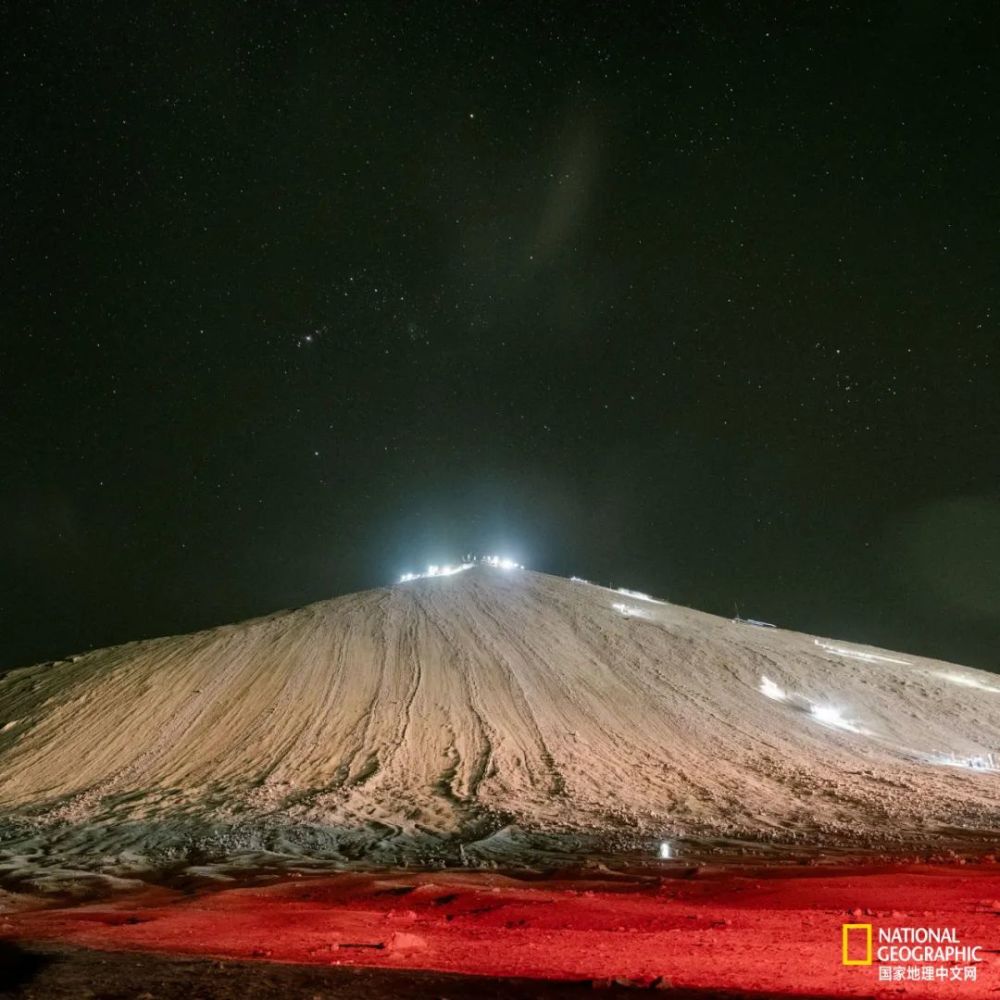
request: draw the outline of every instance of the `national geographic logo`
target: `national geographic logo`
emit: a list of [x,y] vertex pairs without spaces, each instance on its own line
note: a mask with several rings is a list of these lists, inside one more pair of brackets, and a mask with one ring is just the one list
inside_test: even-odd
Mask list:
[[[847,966],[871,966],[873,959],[873,945],[872,924],[842,924],[842,965]],[[863,957],[857,957],[858,946],[863,943]],[[856,957],[851,957],[852,953]]]
[[958,982],[976,981],[981,950],[980,946],[962,944],[954,927],[943,928],[904,926],[880,927],[875,932],[871,923],[842,923],[841,960],[843,966],[877,966],[879,982],[922,981],[943,981]]

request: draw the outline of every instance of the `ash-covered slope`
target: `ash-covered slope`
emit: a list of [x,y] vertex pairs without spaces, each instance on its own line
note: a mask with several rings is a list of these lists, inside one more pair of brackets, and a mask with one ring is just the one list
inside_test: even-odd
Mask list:
[[68,661],[16,670],[0,678],[0,814],[7,850],[81,859],[262,850],[378,862],[451,858],[512,860],[538,849],[646,848],[676,836],[762,839],[803,844],[920,844],[961,828],[987,836],[1000,829],[997,776],[987,755],[1000,746],[1000,679],[979,671],[741,623],[575,581],[483,566],[462,573],[364,592],[228,627],[101,650]]

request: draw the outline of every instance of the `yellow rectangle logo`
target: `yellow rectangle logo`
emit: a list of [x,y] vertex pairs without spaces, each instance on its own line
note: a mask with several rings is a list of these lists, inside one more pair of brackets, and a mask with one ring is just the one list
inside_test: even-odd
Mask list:
[[[846,966],[872,965],[872,924],[842,924],[842,964]],[[865,957],[861,959],[850,958],[850,931],[863,931],[865,936]]]

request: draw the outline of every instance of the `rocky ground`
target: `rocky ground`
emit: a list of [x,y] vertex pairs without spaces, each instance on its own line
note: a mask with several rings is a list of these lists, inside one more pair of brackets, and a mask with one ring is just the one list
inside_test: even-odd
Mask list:
[[[503,997],[634,996],[637,991],[659,990],[678,997],[905,996],[912,998],[992,996],[1000,989],[1000,879],[995,862],[873,866],[775,864],[741,867],[669,866],[657,872],[505,875],[487,873],[405,872],[309,877],[233,888],[188,890],[153,888],[109,897],[41,906],[36,898],[8,896],[0,920],[0,968],[9,993],[21,998],[114,998],[375,997]],[[901,979],[886,982],[878,964],[856,967],[842,965],[842,926],[846,923],[870,923],[874,928],[951,927],[962,944],[982,949],[976,960],[945,963],[944,974],[958,973],[960,981],[921,978],[923,967],[899,962]]]
[[[498,1000],[503,997],[542,1000],[594,996],[595,984],[601,997],[633,997],[636,991],[627,984],[527,980],[364,968],[326,968],[273,963],[194,959],[144,954],[104,952],[47,945],[26,947],[0,943],[0,996],[28,1000],[248,1000],[286,1000],[293,997],[302,1000],[394,1000],[403,996],[415,1000]],[[674,996],[705,997],[703,991],[688,991]]]

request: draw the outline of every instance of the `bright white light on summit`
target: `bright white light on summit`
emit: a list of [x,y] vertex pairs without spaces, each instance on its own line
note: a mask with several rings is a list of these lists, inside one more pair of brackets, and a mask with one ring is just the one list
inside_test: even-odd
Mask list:
[[511,559],[494,555],[489,555],[456,565],[445,565],[441,566],[433,564],[429,565],[424,573],[404,573],[400,578],[399,583],[406,583],[414,580],[447,576],[453,575],[472,568],[478,564],[483,564],[504,570],[522,569],[525,567]]
[[483,557],[481,561],[491,566],[506,570],[525,568],[511,559],[494,555]]

